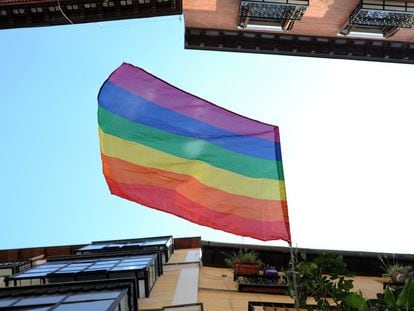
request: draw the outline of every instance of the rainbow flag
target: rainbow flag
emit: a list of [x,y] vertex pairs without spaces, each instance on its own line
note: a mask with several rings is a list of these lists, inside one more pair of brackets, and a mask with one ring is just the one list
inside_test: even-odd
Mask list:
[[104,175],[112,194],[158,210],[170,213],[201,225],[262,240],[280,240],[291,241],[278,128],[238,115],[179,89],[137,67],[127,64],[123,64],[115,70],[101,88],[98,97],[98,116],[101,154]]

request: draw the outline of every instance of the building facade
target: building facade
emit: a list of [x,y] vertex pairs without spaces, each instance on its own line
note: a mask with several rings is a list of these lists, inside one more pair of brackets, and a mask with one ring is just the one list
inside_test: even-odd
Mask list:
[[[288,248],[251,245],[241,245],[201,241],[199,237],[173,239],[172,236],[159,237],[92,242],[88,245],[80,245],[9,250],[0,250],[0,310],[130,310],[177,310],[190,311],[209,310],[213,311],[226,310],[274,310],[281,307],[293,309],[294,301],[289,295],[285,270],[289,266],[290,254]],[[380,268],[379,255],[391,258],[390,254],[385,254],[298,249],[297,252],[303,253],[311,258],[323,253],[343,257],[352,273],[355,290],[360,290],[366,298],[374,298],[383,292],[385,279]],[[227,256],[245,248],[254,249],[265,265],[273,268],[263,273],[263,268],[255,272],[255,277],[265,279],[266,285],[247,284],[245,272],[227,267],[224,262]],[[414,255],[394,255],[392,258],[402,264],[410,265],[414,264]]]
[[113,0],[105,1],[83,0],[0,0],[0,29],[46,26],[149,17],[183,14],[185,22],[185,48],[191,49],[272,54],[375,61],[414,64],[414,0],[347,0],[207,0]]
[[410,63],[414,63],[414,32],[413,27],[414,1],[353,0],[348,1],[334,0],[329,1],[319,0],[215,0],[208,1],[198,0],[183,0],[183,7],[186,28],[185,41],[186,48],[222,51],[259,53],[362,60]]

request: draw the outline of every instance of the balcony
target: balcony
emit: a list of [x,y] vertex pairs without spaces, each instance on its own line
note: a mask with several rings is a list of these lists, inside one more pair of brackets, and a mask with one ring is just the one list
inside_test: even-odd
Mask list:
[[148,297],[151,290],[159,276],[158,262],[157,258],[159,254],[145,255],[118,257],[93,258],[65,261],[51,261],[41,265],[30,268],[21,272],[5,278],[5,283],[7,287],[11,287],[33,285],[54,283],[98,280],[124,278],[134,278],[136,282],[137,294],[138,298]]
[[389,38],[398,32],[400,28],[412,28],[414,21],[414,2],[397,2],[378,0],[362,0],[356,9],[350,15],[347,23],[341,30],[339,34],[345,36],[352,36],[374,38]]
[[168,262],[169,259],[174,251],[173,236],[163,236],[161,237],[157,237],[134,239],[119,240],[101,241],[96,241],[89,245],[83,247],[76,251],[76,254],[80,255],[98,253],[107,253],[122,252],[144,250],[151,251],[161,251],[162,255],[162,262]]
[[249,0],[241,0],[239,12],[239,20],[238,24],[239,28],[260,30],[281,31],[287,31],[291,29],[296,21],[301,19],[309,4],[309,0],[255,0],[257,1]]
[[0,262],[0,277],[4,277],[9,276],[13,274],[21,272],[33,266],[33,261],[31,260],[23,260],[25,261],[5,262]]
[[18,287],[0,288],[0,310],[42,310],[47,311],[51,310],[60,311],[92,310],[113,311],[120,310],[131,311],[138,310],[135,283],[133,279],[117,279],[108,281],[108,280],[85,282],[78,282],[54,284]]

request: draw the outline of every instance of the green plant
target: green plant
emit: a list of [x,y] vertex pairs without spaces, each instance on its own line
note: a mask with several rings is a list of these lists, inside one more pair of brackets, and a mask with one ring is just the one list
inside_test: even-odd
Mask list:
[[258,264],[262,264],[262,262],[259,257],[259,254],[253,250],[240,248],[237,252],[232,252],[230,255],[226,253],[222,253],[227,257],[224,259],[224,263],[228,266],[233,267],[235,263],[247,263]]
[[394,260],[391,263],[387,257],[378,256],[379,260],[381,264],[380,268],[384,271],[384,276],[389,277],[395,282],[403,283],[406,279],[412,277],[413,273],[412,266],[400,264]]
[[[351,303],[355,304],[360,299],[350,292],[353,287],[353,281],[345,278],[348,272],[341,256],[337,256],[326,254],[321,254],[312,260],[308,260],[305,254],[302,254],[296,265],[296,270],[298,278],[298,289],[296,294],[300,308],[312,309],[314,306],[308,304],[306,299],[310,296],[314,298],[316,302],[316,309],[321,310],[329,310],[333,309],[340,310],[353,310]],[[289,281],[289,290],[294,292],[294,285]]]
[[[336,256],[323,254],[309,261],[303,253],[296,265],[298,280],[298,290],[297,294],[300,308],[304,308],[310,310],[314,308],[318,310],[326,310],[373,311],[405,311],[414,310],[414,281],[412,277],[412,270],[411,266],[406,266],[396,263],[390,264],[388,260],[380,257],[383,265],[384,272],[389,275],[396,272],[406,274],[407,278],[404,285],[394,290],[391,287],[387,286],[383,294],[377,299],[366,300],[361,293],[351,292],[353,285],[353,281],[345,278],[347,274],[346,264],[343,261],[341,256]],[[312,296],[316,302],[316,306],[307,304],[307,297]],[[291,292],[293,287],[290,281],[289,286]]]
[[414,310],[414,281],[410,277],[403,286],[395,290],[388,286],[384,289],[384,294],[382,295],[371,303],[371,310],[380,311],[403,311]]
[[246,284],[265,285],[278,285],[278,283],[277,279],[271,279],[265,278],[262,276],[241,276],[243,277],[238,277],[238,282],[241,284]]
[[370,310],[370,306],[367,300],[362,296],[361,292],[351,292],[347,294],[346,294],[343,300],[343,305],[344,309],[349,310],[363,311],[367,311]]

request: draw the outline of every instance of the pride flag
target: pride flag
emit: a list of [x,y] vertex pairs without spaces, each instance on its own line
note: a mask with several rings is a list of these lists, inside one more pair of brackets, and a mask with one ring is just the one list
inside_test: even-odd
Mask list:
[[101,154],[105,178],[112,194],[158,210],[170,213],[201,225],[262,240],[280,240],[290,241],[290,232],[278,128],[238,115],[179,89],[137,67],[127,64],[123,64],[114,71],[103,85],[98,96],[98,116]]

